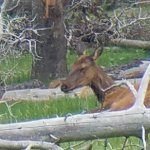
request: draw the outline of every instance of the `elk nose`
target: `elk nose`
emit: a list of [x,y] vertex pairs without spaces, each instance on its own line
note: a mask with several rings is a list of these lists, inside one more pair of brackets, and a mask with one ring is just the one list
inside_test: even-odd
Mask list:
[[66,93],[67,91],[68,93],[68,89],[67,85],[63,84],[61,86],[61,90]]

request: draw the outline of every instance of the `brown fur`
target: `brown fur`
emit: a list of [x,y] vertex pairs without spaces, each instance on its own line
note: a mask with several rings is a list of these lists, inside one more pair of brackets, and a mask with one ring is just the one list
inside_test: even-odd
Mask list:
[[51,83],[50,81],[49,88],[56,88],[61,86],[63,81],[64,80],[57,79],[55,81],[54,79]]
[[56,0],[43,0],[45,5],[45,16],[44,14],[45,18],[48,18],[49,16],[49,7],[51,7],[55,5],[56,4]]
[[97,66],[92,56],[89,56],[83,55],[74,63],[73,68],[73,69],[69,75],[66,80],[64,80],[62,85],[61,87],[62,91],[67,92],[76,88],[84,86],[89,86],[92,88],[96,95],[99,101],[100,101],[104,98],[104,94],[103,90],[106,88],[107,88],[113,84],[114,82],[103,70],[102,68]]
[[[86,86],[90,86],[93,90],[97,97],[100,103],[101,101],[102,103],[102,107],[97,109],[96,111],[108,110],[113,111],[128,109],[129,108],[134,104],[135,100],[135,99],[132,93],[129,89],[129,88],[124,86],[120,87],[115,87],[112,89],[106,92],[104,92],[104,90],[114,84],[114,83],[113,79],[106,74],[100,66],[97,66],[94,60],[96,60],[91,56],[82,55],[74,64],[71,72],[68,76],[66,80],[64,80],[61,87],[62,91],[67,92],[74,89],[78,87]],[[147,108],[150,108],[150,84],[149,84],[144,103]],[[138,89],[139,85],[135,85],[135,88]]]
[[[103,104],[103,109],[109,108],[110,109],[112,110],[110,111],[122,110],[130,108],[135,103],[135,99],[132,92],[126,87],[117,87],[109,93],[107,93]],[[150,83],[149,85],[146,93],[145,102],[144,100],[144,105],[148,108],[150,108]],[[139,85],[135,85],[135,89],[138,90]]]

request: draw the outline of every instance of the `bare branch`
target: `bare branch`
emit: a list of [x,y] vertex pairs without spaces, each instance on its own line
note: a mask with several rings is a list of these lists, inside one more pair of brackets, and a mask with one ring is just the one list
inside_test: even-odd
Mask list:
[[[4,27],[5,25],[4,31],[0,40],[4,42],[0,45],[3,46],[4,46],[4,51],[2,51],[0,52],[4,54],[2,55],[6,55],[6,52],[11,53],[14,51],[18,53],[20,53],[24,51],[25,50],[31,53],[33,57],[33,59],[41,59],[41,57],[37,54],[36,49],[36,43],[41,41],[39,41],[37,40],[32,38],[32,34],[37,34],[35,35],[39,36],[41,35],[37,32],[40,31],[46,30],[50,30],[54,27],[54,23],[51,27],[45,28],[36,28],[32,27],[31,22],[33,22],[36,17],[35,17],[31,20],[30,20],[25,16],[21,17],[17,16],[13,18],[9,18],[8,20],[4,21],[5,22]],[[7,49],[6,47],[7,45]],[[27,46],[25,47],[23,46]],[[28,49],[27,47],[28,46]]]
[[0,104],[5,104],[5,105],[7,108],[8,112],[11,118],[12,117],[15,121],[16,123],[17,121],[16,116],[14,116],[12,112],[12,107],[16,104],[20,102],[15,102],[14,104],[10,105],[8,105],[7,101],[1,101]]
[[7,103],[6,101],[5,104],[11,117],[17,122],[17,120],[15,116],[13,114],[11,110],[11,108]]
[[18,6],[20,2],[20,0],[18,0],[16,4],[16,6],[15,4],[12,8],[5,10],[4,11],[4,12],[8,12],[11,11],[17,7],[18,7]]
[[142,137],[143,145],[144,149],[142,150],[146,150],[146,146],[145,133],[145,129],[143,125],[142,127]]
[[36,148],[44,150],[62,150],[64,149],[60,147],[53,143],[40,141],[17,141],[19,140],[15,141],[11,141],[5,140],[0,139],[0,148],[7,149],[9,150],[10,148],[13,149],[11,148],[16,149],[23,149],[30,150],[32,148]]
[[113,22],[115,22],[114,25],[113,30],[114,28],[114,34],[118,35],[120,38],[120,36],[124,36],[126,30],[130,30],[130,27],[132,27],[136,25],[136,26],[140,26],[140,24],[149,20],[150,20],[150,16],[149,13],[147,13],[143,12],[143,11],[142,7],[136,8],[137,9],[130,7],[128,7],[124,9],[119,11],[114,11],[114,18]]
[[106,92],[112,89],[113,88],[123,85],[126,85],[130,90],[133,94],[136,99],[137,92],[134,86],[127,80],[121,80],[123,81],[119,81],[114,84],[106,89],[103,89],[103,92]]
[[131,7],[135,6],[135,5],[148,4],[150,3],[150,1],[142,1],[144,0],[136,2],[132,4],[131,3]]

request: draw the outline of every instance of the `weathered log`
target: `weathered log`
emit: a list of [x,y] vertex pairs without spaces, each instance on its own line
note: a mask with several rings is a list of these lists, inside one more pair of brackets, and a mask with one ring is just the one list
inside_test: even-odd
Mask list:
[[124,46],[136,48],[149,49],[150,49],[150,41],[146,41],[136,40],[132,40],[126,39],[116,38],[118,39],[113,39],[112,38],[111,43],[116,45],[119,46]]
[[91,114],[83,114],[65,117],[46,119],[39,120],[35,121],[21,123],[5,124],[1,124],[0,127],[0,139],[7,140],[30,140],[39,141],[64,142],[69,141],[88,140],[92,139],[112,137],[131,136],[135,136],[140,137],[142,133],[142,126],[144,127],[147,133],[150,131],[150,110],[148,109],[136,109],[132,110],[132,109],[128,111],[112,112],[106,112]]
[[53,89],[38,89],[40,88],[34,89],[26,89],[18,90],[6,91],[2,97],[2,100],[5,101],[13,101],[11,100],[18,101],[22,100],[29,101],[33,101],[54,100],[55,98],[66,97],[64,96],[73,97],[85,97],[91,95],[93,95],[93,90],[92,92],[91,88],[85,86],[85,87],[80,88],[76,89],[71,92],[67,94],[61,91],[60,87]]

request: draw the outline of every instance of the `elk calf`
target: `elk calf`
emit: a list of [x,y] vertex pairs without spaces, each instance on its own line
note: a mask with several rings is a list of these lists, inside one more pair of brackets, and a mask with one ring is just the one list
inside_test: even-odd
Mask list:
[[[100,53],[99,54],[97,49],[94,55],[89,56],[85,55],[81,56],[74,64],[72,70],[66,79],[62,82],[61,86],[61,90],[64,92],[69,92],[69,91],[79,87],[86,86],[90,86],[93,90],[97,97],[98,101],[102,103],[101,108],[98,109],[94,112],[104,110],[115,111],[127,109],[131,107],[135,102],[135,98],[132,93],[128,88],[128,87],[121,86],[123,87],[115,87],[108,91],[106,89],[114,85],[115,83],[112,78],[107,75],[101,67],[96,65],[95,61],[98,57]],[[147,90],[145,99],[144,103],[147,108],[150,108],[150,82]],[[135,85],[135,88],[138,89],[139,85]]]

